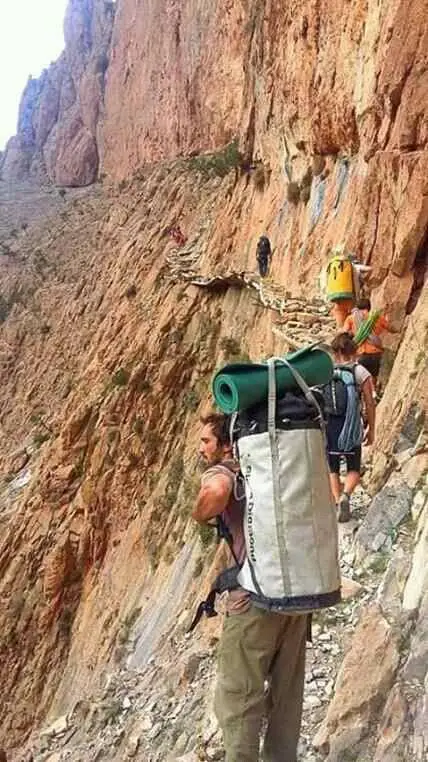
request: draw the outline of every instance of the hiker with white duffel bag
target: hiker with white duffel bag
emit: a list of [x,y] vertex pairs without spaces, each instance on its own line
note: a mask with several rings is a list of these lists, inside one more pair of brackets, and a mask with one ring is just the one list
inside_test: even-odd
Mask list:
[[[263,717],[266,721],[263,743],[263,759],[267,762],[295,762],[302,714],[306,640],[310,633],[311,612],[340,602],[340,581],[336,510],[329,483],[322,395],[311,387],[324,385],[332,378],[333,366],[329,355],[313,346],[282,358],[272,358],[265,363],[227,366],[215,376],[213,390],[216,403],[226,415],[206,420],[202,427],[200,452],[207,466],[192,516],[200,523],[217,521],[218,532],[230,545],[230,566],[217,579],[206,601],[200,604],[190,628],[194,628],[202,615],[215,616],[215,594],[229,591],[223,630],[219,651],[215,709],[223,735],[227,762],[256,762],[259,758]],[[236,518],[243,522],[237,529]]]

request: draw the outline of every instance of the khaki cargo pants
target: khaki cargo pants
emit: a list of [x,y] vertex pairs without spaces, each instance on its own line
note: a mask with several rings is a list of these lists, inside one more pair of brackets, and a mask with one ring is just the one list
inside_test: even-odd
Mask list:
[[[219,650],[218,673],[215,700],[215,712],[222,730],[227,762],[257,762],[259,758],[259,741],[263,717],[267,717],[267,725],[264,741],[263,759],[267,762],[296,762],[301,720],[304,682],[307,615],[294,616],[268,612],[251,605],[247,612],[226,616]],[[270,681],[270,689],[266,695],[265,680]]]

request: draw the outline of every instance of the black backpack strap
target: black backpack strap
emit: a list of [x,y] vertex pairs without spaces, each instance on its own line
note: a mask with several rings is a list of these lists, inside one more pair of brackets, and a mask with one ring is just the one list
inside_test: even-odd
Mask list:
[[233,543],[233,538],[231,533],[229,529],[224,521],[221,516],[217,516],[216,521],[217,535],[219,540],[224,539],[228,545],[234,560],[239,567],[239,560],[236,555],[234,550]]
[[206,599],[199,604],[194,617],[187,631],[189,633],[193,631],[204,614],[209,618],[217,616],[214,606],[216,595],[228,591],[239,588],[239,584],[237,578],[241,567],[239,566],[229,568],[220,573],[214,582],[212,587]]

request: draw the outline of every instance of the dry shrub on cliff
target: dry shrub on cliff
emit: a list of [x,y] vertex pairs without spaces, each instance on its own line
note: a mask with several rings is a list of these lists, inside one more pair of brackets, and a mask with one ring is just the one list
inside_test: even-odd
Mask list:
[[214,153],[204,154],[190,158],[189,163],[190,168],[206,176],[215,175],[222,177],[226,176],[232,169],[239,167],[242,161],[242,157],[238,149],[236,141],[233,141],[221,150]]
[[121,366],[113,375],[111,380],[112,386],[123,387],[121,386],[126,386],[129,380],[130,375],[128,371]]
[[181,484],[184,472],[184,464],[182,455],[177,455],[172,459],[169,472],[168,479],[168,483],[172,485],[177,485]]
[[4,322],[7,318],[10,310],[8,303],[0,293],[0,323]]
[[47,432],[36,432],[33,437],[33,443],[36,448],[40,448],[42,444],[49,440],[50,436]]
[[382,574],[385,572],[389,562],[389,555],[386,553],[377,553],[373,559],[370,564],[370,569],[372,573],[378,574]]
[[70,607],[65,606],[60,615],[58,623],[58,628],[60,635],[66,639],[70,637],[74,620],[74,613]]
[[19,620],[21,614],[24,608],[25,604],[25,598],[23,592],[19,592],[12,595],[10,601],[9,606],[9,610],[12,616],[15,620]]
[[220,341],[220,348],[224,351],[225,355],[225,359],[230,360],[234,362],[246,363],[251,362],[250,358],[247,352],[242,349],[238,341],[232,337],[223,337]]
[[187,519],[188,514],[192,507],[198,493],[200,483],[199,474],[186,474],[183,481],[182,500],[181,499],[180,513]]
[[309,186],[305,186],[301,187],[300,192],[300,199],[303,203],[307,203],[309,201],[310,197],[311,190],[310,185]]
[[110,698],[112,699],[107,699],[103,706],[104,710],[104,721],[106,725],[110,725],[114,723],[117,716],[121,714],[122,710],[122,704],[120,699],[116,698]]
[[199,538],[204,549],[205,548],[212,544],[212,543],[215,538],[215,533],[212,526],[204,524],[198,524],[198,530]]
[[153,429],[151,430],[145,431],[145,446],[146,454],[151,456],[151,462],[155,460],[158,454],[162,441],[159,433]]
[[52,429],[50,427],[46,422],[46,410],[40,409],[33,412],[30,417],[30,422],[35,426],[40,426],[46,431],[50,434],[52,433]]
[[310,187],[312,183],[313,174],[312,167],[309,166],[306,171],[300,183],[301,190],[302,189],[308,187]]
[[193,577],[196,578],[200,576],[202,572],[204,564],[204,559],[200,556],[196,561],[193,573]]
[[13,257],[17,254],[10,247],[9,245],[4,242],[0,241],[0,255],[2,256],[6,256]]
[[324,156],[319,155],[315,155],[313,156],[312,165],[312,172],[314,176],[318,176],[322,173],[324,169],[326,164],[326,160]]
[[193,389],[186,392],[183,398],[183,407],[188,410],[195,412],[200,404],[200,397],[198,393],[195,389]]
[[131,630],[141,613],[141,607],[135,607],[128,613],[120,624],[119,629],[117,635],[117,639],[118,643],[123,644],[127,642],[129,638]]
[[287,199],[290,203],[297,204],[300,199],[300,186],[298,182],[293,181],[288,184],[287,189]]
[[[6,298],[0,292],[0,323],[5,322],[15,304],[21,304],[25,306],[29,299],[34,292],[28,288],[24,293],[23,287],[18,284],[16,284]],[[0,248],[5,246],[0,242]],[[8,252],[2,250],[0,254]],[[12,252],[9,253],[12,257]]]
[[263,191],[265,187],[267,180],[267,171],[264,166],[260,162],[257,166],[253,174],[253,180],[256,190]]
[[163,559],[164,561],[167,565],[171,565],[174,561],[175,557],[174,549],[170,546],[168,546],[165,550],[163,555]]
[[223,337],[220,341],[220,348],[224,351],[227,356],[234,356],[239,355],[241,351],[240,346],[238,341],[232,337]]
[[183,477],[184,471],[184,464],[182,455],[177,455],[172,459],[169,471],[167,484],[164,495],[160,499],[160,505],[162,509],[170,510],[176,501]]
[[145,426],[144,419],[138,416],[137,416],[134,421],[132,427],[133,432],[138,436],[141,437],[144,435],[145,431]]

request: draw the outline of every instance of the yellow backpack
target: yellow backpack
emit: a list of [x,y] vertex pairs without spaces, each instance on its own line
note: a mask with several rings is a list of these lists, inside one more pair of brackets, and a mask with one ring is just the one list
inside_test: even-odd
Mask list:
[[327,299],[330,301],[339,301],[349,299],[353,299],[355,295],[354,270],[351,259],[345,255],[337,255],[331,259],[327,267]]

